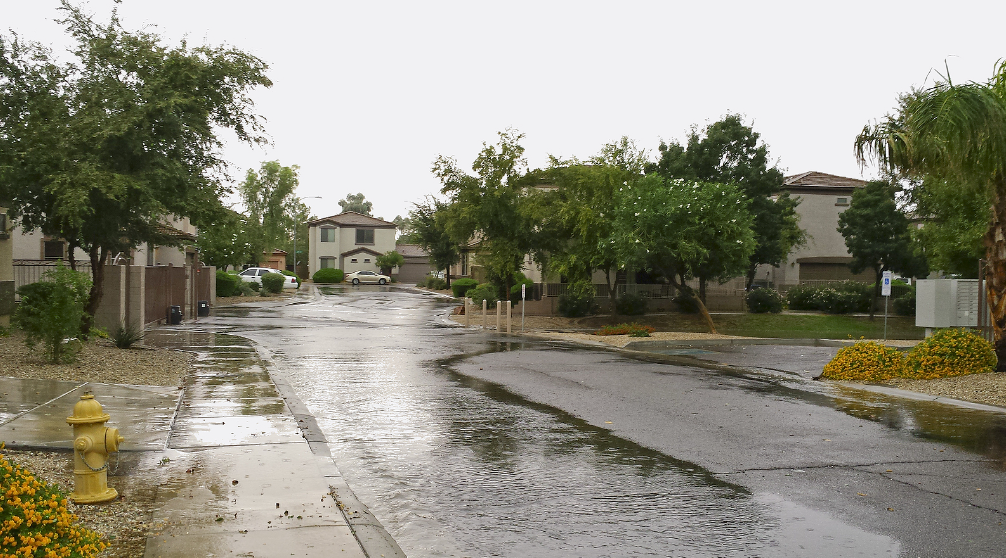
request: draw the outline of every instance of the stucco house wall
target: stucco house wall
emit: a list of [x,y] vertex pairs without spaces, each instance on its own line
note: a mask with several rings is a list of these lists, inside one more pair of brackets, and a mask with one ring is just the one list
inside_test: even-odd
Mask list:
[[807,234],[806,244],[793,250],[784,264],[778,267],[759,266],[754,279],[758,282],[767,282],[779,287],[795,285],[804,280],[838,280],[852,279],[873,281],[872,277],[867,278],[852,274],[847,265],[852,259],[845,244],[844,237],[837,231],[839,215],[848,208],[854,191],[865,186],[867,181],[812,171],[784,178],[783,190],[789,192],[790,196],[801,200],[796,210],[800,218],[799,225]]
[[[376,264],[376,258],[384,253],[395,250],[397,226],[390,222],[354,212],[345,212],[340,214],[308,222],[310,242],[308,270],[311,277],[319,269],[326,267],[338,268],[347,273],[363,270],[380,271]],[[357,230],[372,231],[373,239],[358,239]]]

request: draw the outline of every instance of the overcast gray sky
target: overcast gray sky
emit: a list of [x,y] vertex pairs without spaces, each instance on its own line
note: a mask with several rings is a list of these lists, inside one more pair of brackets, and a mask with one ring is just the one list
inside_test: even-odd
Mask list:
[[[484,141],[494,142],[497,131],[512,127],[524,132],[527,161],[532,168],[546,165],[548,155],[586,157],[625,134],[654,155],[661,139],[682,141],[691,125],[712,123],[728,112],[742,113],[769,146],[771,156],[788,175],[812,170],[852,177],[873,178],[875,170],[860,171],[851,151],[854,137],[864,125],[892,111],[899,93],[929,84],[948,63],[953,81],[986,80],[1005,53],[1000,34],[1006,3],[989,1],[697,2],[644,1],[600,2],[498,2],[174,0],[170,1],[124,0],[118,11],[127,30],[150,26],[172,44],[187,36],[189,43],[230,44],[266,60],[274,87],[253,93],[274,144],[264,149],[229,142],[226,152],[235,180],[267,159],[301,167],[299,195],[324,197],[306,200],[318,217],[339,213],[338,201],[348,193],[363,192],[374,205],[374,215],[391,220],[440,186],[429,170],[436,155],[453,156],[467,169]],[[0,0],[0,29],[10,29],[63,53],[69,43],[56,22],[58,0]],[[100,21],[107,21],[113,1],[92,0],[84,5]]]

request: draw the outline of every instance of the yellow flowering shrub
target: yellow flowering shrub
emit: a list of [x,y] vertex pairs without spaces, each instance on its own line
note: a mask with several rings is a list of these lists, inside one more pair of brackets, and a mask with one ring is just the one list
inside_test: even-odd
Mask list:
[[853,345],[841,348],[836,355],[824,368],[822,377],[827,379],[866,382],[881,381],[902,375],[905,364],[905,359],[902,353],[896,349],[882,345],[873,341],[860,341]]
[[981,337],[967,330],[950,328],[936,331],[932,336],[919,343],[909,354],[906,364],[905,378],[928,379],[977,373],[992,372],[997,362],[993,346]]
[[0,455],[0,539],[0,558],[88,558],[95,557],[108,546],[97,533],[79,525],[77,516],[68,511],[66,498],[60,488],[37,478],[30,472]]

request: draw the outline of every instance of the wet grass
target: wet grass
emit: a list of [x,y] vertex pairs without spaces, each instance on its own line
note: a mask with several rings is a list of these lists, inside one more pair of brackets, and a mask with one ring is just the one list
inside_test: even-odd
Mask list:
[[[871,320],[865,316],[854,316],[807,314],[712,314],[718,333],[730,335],[781,338],[860,339],[879,339],[884,337],[884,316],[880,315]],[[708,332],[707,327],[699,315],[668,313],[630,317],[620,316],[592,316],[578,320],[578,326],[600,329],[603,325],[613,325],[630,320],[641,324],[655,327],[657,331]],[[923,339],[924,328],[916,327],[914,317],[889,316],[887,323],[887,339]]]

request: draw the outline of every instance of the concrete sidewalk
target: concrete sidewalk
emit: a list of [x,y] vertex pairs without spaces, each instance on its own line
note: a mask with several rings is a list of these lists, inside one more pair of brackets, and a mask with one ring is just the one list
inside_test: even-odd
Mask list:
[[184,327],[148,331],[147,343],[196,352],[196,372],[186,377],[183,388],[80,383],[0,378],[0,438],[13,448],[72,448],[72,431],[65,421],[82,393],[92,392],[111,418],[107,425],[117,427],[125,439],[117,460],[113,456],[108,485],[116,487],[116,476],[138,475],[158,485],[152,532],[147,541],[145,557],[240,556],[244,557],[299,556],[393,557],[405,554],[344,482],[311,415],[282,380],[275,382],[251,342],[236,336],[191,331]]

